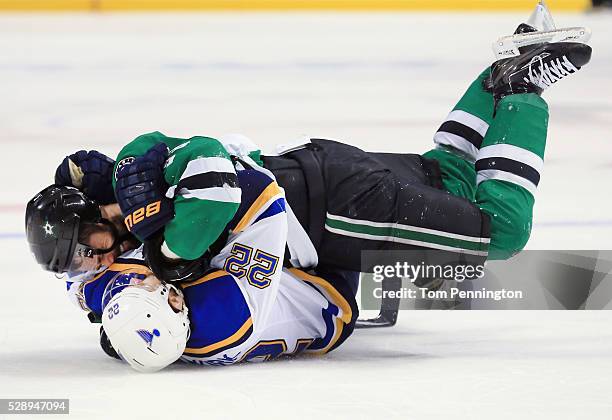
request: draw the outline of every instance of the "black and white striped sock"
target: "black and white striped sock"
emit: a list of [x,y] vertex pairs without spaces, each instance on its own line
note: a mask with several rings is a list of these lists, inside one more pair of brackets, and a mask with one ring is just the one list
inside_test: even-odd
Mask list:
[[520,186],[524,188],[534,195],[539,182],[544,163],[542,157],[530,151],[520,147],[509,144],[495,144],[481,148],[478,154],[476,163],[477,179],[477,185],[487,180],[495,179],[510,182]]
[[434,141],[437,145],[450,146],[462,152],[475,161],[480,147],[489,127],[489,124],[473,114],[460,110],[453,110],[448,116],[443,124],[439,128],[434,137]]

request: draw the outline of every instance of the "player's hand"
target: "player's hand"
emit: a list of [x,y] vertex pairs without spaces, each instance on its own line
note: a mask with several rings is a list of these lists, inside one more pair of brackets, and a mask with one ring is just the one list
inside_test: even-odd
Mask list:
[[58,167],[55,173],[55,183],[59,185],[73,186],[84,192],[90,198],[103,205],[116,202],[112,186],[112,172],[114,164],[113,160],[105,155],[95,150],[89,151],[82,150],[66,157]]
[[126,227],[143,242],[165,226],[174,216],[174,202],[165,196],[168,186],[164,180],[163,169],[168,153],[167,145],[160,143],[151,148],[142,156],[136,158],[130,163],[118,168],[115,192],[118,203],[121,209]]
[[203,277],[210,269],[210,263],[211,255],[208,251],[202,256],[194,260],[175,259],[171,260],[165,257],[161,251],[161,247],[164,240],[162,235],[159,233],[151,236],[148,240],[144,242],[143,253],[146,262],[149,267],[156,277],[166,282],[192,281]]
[[121,360],[121,358],[113,347],[109,339],[102,326],[100,328],[100,343],[101,347],[106,354],[111,357]]

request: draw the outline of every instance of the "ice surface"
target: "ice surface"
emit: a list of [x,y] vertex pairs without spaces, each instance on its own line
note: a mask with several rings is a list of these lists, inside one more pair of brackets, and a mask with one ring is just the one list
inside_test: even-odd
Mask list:
[[[74,150],[96,148],[112,155],[137,134],[155,130],[178,136],[241,132],[267,148],[306,134],[340,139],[371,150],[421,152],[430,149],[432,135],[470,81],[491,61],[490,42],[512,32],[524,14],[256,14],[65,14],[0,16],[0,142],[3,151],[0,235],[3,285],[0,309],[0,397],[42,397],[71,398],[72,417],[111,418],[311,418],[372,418],[376,416],[421,419],[475,418],[605,419],[612,413],[612,315],[608,312],[402,312],[396,328],[357,332],[342,348],[326,357],[222,368],[173,367],[156,375],[139,375],[103,355],[97,344],[97,328],[66,300],[62,282],[39,270],[28,253],[23,236],[23,203],[49,182],[59,160]],[[612,230],[610,183],[612,161],[609,129],[612,118],[612,16],[555,14],[557,26],[587,25],[593,29],[593,63],[545,93],[551,112],[545,169],[537,198],[530,249],[610,249]]]

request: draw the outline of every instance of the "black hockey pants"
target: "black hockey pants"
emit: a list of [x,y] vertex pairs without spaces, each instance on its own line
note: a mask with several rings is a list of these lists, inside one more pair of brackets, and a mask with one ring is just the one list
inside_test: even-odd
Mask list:
[[385,260],[385,252],[370,254],[367,263],[362,262],[362,251],[411,251],[410,255],[427,263],[466,264],[482,264],[486,258],[489,239],[489,219],[479,208],[466,199],[452,195],[443,189],[437,161],[414,154],[369,153],[352,146],[329,140],[314,139],[306,148],[275,157],[264,156],[264,166],[274,173],[279,184],[285,189],[286,197],[298,219],[307,232],[317,250],[320,264],[355,271],[371,271],[373,265],[391,263]]

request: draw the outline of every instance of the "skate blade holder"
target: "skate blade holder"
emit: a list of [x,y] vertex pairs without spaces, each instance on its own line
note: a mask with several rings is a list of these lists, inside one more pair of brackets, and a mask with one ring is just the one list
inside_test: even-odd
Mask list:
[[542,31],[519,34],[501,37],[492,45],[494,54],[497,60],[513,57],[520,55],[519,48],[535,44],[544,43],[570,42],[587,43],[591,36],[591,30],[586,27],[570,27],[546,31]]

